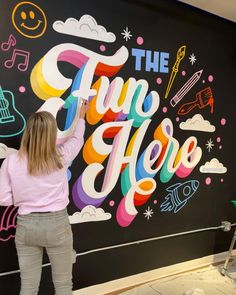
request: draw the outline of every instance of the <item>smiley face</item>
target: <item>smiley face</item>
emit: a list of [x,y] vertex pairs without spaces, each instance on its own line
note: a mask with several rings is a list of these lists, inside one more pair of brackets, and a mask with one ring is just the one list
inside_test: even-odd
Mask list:
[[12,14],[12,22],[17,31],[24,36],[30,38],[37,38],[43,35],[46,29],[47,25],[47,20],[45,15],[42,9],[35,4],[31,2],[24,1],[17,4],[14,8]]

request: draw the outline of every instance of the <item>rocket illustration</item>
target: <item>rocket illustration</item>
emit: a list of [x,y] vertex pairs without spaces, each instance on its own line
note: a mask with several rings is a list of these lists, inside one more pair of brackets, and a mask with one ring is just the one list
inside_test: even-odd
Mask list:
[[187,181],[184,183],[178,183],[171,186],[166,189],[166,191],[170,193],[165,197],[165,201],[161,204],[160,209],[161,207],[161,211],[174,211],[174,213],[176,213],[185,206],[187,202],[194,194],[197,190],[199,186],[199,181],[195,180],[189,180],[191,181]]

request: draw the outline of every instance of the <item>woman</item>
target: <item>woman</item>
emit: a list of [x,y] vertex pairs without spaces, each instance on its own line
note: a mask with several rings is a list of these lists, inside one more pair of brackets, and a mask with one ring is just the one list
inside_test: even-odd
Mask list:
[[20,295],[34,295],[38,293],[41,275],[43,251],[45,248],[49,257],[52,269],[52,276],[55,289],[56,295],[72,295],[72,254],[73,246],[72,233],[66,208],[69,202],[69,194],[67,176],[67,170],[73,160],[78,154],[82,147],[84,142],[85,121],[84,119],[87,108],[87,102],[83,102],[80,112],[78,123],[71,137],[64,144],[56,146],[57,128],[57,124],[55,118],[48,112],[37,112],[30,117],[23,135],[19,151],[7,157],[3,162],[0,171],[0,206],[6,206],[13,205],[19,207],[18,211],[16,235],[15,241],[21,274],[21,288]]

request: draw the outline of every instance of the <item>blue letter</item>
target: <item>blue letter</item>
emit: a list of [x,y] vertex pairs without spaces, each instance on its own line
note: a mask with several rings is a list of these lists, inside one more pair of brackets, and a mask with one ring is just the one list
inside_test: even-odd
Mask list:
[[135,69],[136,71],[140,71],[141,69],[141,58],[145,56],[145,50],[141,49],[138,49],[132,48],[132,56],[135,56],[136,57],[135,64]]
[[150,72],[150,71],[152,68],[154,72],[158,72],[159,55],[159,52],[155,51],[154,52],[154,57],[152,62],[151,59],[152,51],[148,50],[146,52],[146,71]]
[[161,52],[160,57],[160,72],[163,73],[168,73],[169,71],[168,67],[164,67],[167,66],[168,66],[169,53],[163,52]]

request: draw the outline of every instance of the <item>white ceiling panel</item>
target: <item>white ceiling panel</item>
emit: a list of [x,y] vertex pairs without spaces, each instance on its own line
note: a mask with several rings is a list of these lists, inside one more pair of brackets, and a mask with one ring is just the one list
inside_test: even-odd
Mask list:
[[180,0],[178,1],[183,2],[214,14],[222,17],[231,21],[236,22],[236,0]]

